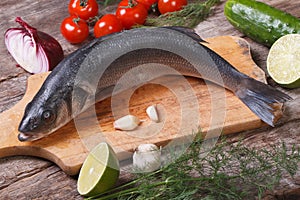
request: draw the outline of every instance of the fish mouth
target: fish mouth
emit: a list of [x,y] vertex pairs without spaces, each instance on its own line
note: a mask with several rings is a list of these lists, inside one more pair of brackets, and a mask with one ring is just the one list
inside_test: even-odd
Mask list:
[[41,138],[41,136],[37,135],[28,134],[28,133],[19,132],[18,136],[18,140],[22,142],[28,141],[32,141],[37,140]]

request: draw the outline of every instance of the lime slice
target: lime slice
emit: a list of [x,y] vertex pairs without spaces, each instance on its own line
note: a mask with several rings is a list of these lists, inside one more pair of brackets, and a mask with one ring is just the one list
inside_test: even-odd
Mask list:
[[108,143],[100,143],[94,148],[92,150],[89,154],[84,162],[80,171],[77,185],[77,189],[80,194],[86,196],[94,196],[110,189],[113,187],[118,179],[120,170],[119,166],[119,162],[115,153]]
[[289,34],[280,38],[274,43],[270,49],[267,60],[267,69],[269,74],[275,82],[285,87],[292,88],[300,87],[300,34]]

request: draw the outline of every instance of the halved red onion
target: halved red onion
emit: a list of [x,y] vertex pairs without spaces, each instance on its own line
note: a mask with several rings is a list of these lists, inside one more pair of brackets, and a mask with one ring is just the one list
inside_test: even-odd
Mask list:
[[5,36],[5,43],[8,50],[18,64],[22,67],[27,71],[31,73],[40,73],[52,70],[64,57],[63,50],[61,46],[58,41],[51,36],[43,32],[39,31],[35,28],[30,26],[19,17],[17,17],[15,21],[19,23],[23,27],[17,28],[11,28],[6,31]]

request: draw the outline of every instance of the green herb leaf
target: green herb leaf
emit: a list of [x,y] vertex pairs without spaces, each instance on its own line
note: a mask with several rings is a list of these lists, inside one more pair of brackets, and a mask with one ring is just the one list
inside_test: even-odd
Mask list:
[[147,22],[146,20],[146,25],[153,26],[183,26],[192,28],[199,24],[202,21],[209,15],[213,6],[220,2],[220,0],[208,0],[204,2],[196,2],[187,4],[184,8],[178,11],[177,11],[164,14],[157,17],[153,17],[153,18],[148,17]]

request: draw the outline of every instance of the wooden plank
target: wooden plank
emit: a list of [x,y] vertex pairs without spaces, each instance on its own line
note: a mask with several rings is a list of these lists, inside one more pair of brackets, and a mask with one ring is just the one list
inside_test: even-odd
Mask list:
[[[0,160],[0,197],[8,199],[81,199],[76,190],[76,181],[73,177],[67,176],[59,170],[59,168],[48,161],[31,157],[18,157],[11,157]],[[9,27],[14,27],[15,23],[13,21],[16,16],[21,16],[29,22],[36,26],[43,26],[42,30],[53,34],[63,46],[66,54],[74,50],[78,46],[73,46],[64,41],[59,32],[59,23],[67,14],[67,1],[50,1],[40,0],[33,2],[28,0],[20,1],[5,0],[0,2],[0,15],[2,20],[0,22],[0,29],[2,33]],[[245,131],[237,135],[232,135],[230,141],[235,144],[242,136],[244,139],[244,146],[254,146],[257,148],[264,148],[268,149],[270,144],[277,144],[284,140],[289,149],[294,144],[300,144],[299,132],[300,110],[300,89],[294,90],[283,90],[292,96],[296,100],[286,103],[285,108],[284,115],[275,128],[267,127],[250,131]],[[5,49],[3,34],[0,35],[0,112],[9,109],[21,99],[25,91],[26,81],[28,74],[24,72],[21,68],[16,68],[15,63]],[[196,28],[197,32],[204,38],[223,35],[232,35],[244,37],[241,33],[234,29],[226,20],[223,14],[224,0],[222,3],[216,7],[214,14]],[[269,194],[265,199],[299,199],[300,175],[298,171],[294,178],[285,176],[275,191]],[[300,5],[297,1],[275,0],[261,0],[288,12],[300,18]],[[265,69],[265,64],[268,48],[258,44],[248,38],[244,38],[251,44],[251,50],[254,61],[262,68]],[[27,177],[21,180],[14,178],[16,174],[27,174],[26,168],[32,169],[36,167],[41,169],[37,173],[34,169],[32,174],[30,171]],[[48,175],[50,170],[44,167],[45,165],[57,169],[58,175],[55,179]],[[122,173],[120,181],[124,181],[128,180],[128,173]],[[276,86],[269,78],[269,83]],[[43,20],[44,16],[50,20]],[[39,184],[33,185],[37,180]],[[63,176],[63,180],[58,178]],[[30,165],[27,163],[30,159]],[[40,177],[38,178],[29,178],[31,177]],[[57,194],[66,194],[61,196]],[[37,17],[35,13],[39,13]]]
[[[69,177],[62,171],[58,168],[50,163],[36,158],[23,157],[13,157],[9,159],[1,159],[0,165],[0,169],[2,172],[0,176],[1,199],[45,199],[47,196],[47,199],[69,199],[71,195],[73,199],[81,199],[80,195],[76,192],[76,179]],[[16,164],[12,168],[11,164],[12,162]],[[48,184],[52,182],[54,184]]]

